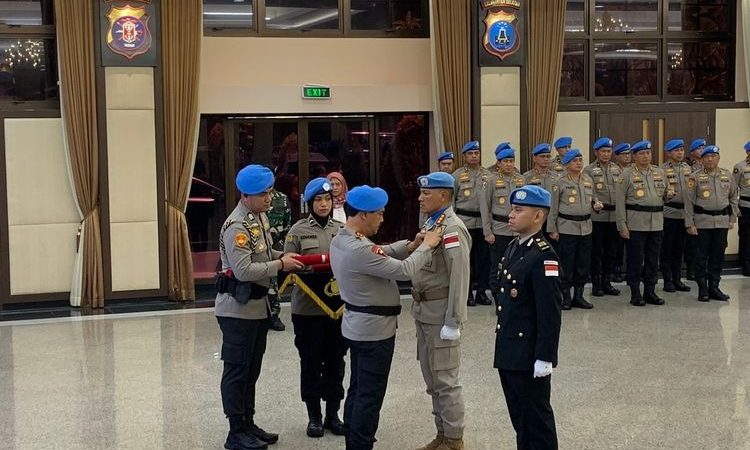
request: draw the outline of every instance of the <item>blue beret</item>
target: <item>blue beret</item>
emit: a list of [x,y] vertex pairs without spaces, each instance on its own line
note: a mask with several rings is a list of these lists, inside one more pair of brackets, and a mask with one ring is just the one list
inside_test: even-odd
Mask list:
[[466,153],[466,152],[474,150],[478,150],[480,149],[480,145],[478,141],[471,141],[466,143],[462,149],[462,153]]
[[331,192],[331,187],[330,183],[328,179],[324,177],[320,177],[312,180],[306,185],[304,192],[303,198],[305,202],[309,202],[314,199],[315,195]]
[[603,147],[607,147],[611,148],[613,145],[613,140],[608,137],[602,137],[595,141],[595,142],[593,146],[594,150],[598,150]]
[[274,176],[271,170],[261,165],[253,164],[240,169],[236,177],[236,187],[242,194],[249,195],[257,195],[267,191],[274,185]]
[[349,190],[346,196],[346,203],[357,211],[369,213],[379,211],[385,208],[385,207],[388,202],[388,195],[382,188],[376,187],[374,188],[367,185],[362,185]]
[[665,150],[666,152],[670,152],[676,149],[685,147],[684,146],[684,141],[681,139],[675,139],[668,141],[665,145]]
[[706,146],[706,144],[707,144],[705,139],[699,139],[701,138],[693,140],[690,146],[690,150],[691,152],[699,148],[700,147]]
[[748,141],[744,146],[745,151],[750,151],[750,141]]
[[631,146],[631,153],[635,153],[642,150],[651,150],[652,145],[650,141],[646,140],[641,141],[637,142]]
[[709,154],[719,154],[719,148],[715,145],[708,145],[702,150],[701,154],[701,158]]
[[450,174],[443,172],[434,172],[427,175],[418,177],[417,181],[420,188],[423,189],[454,189],[455,181],[454,177]]
[[450,160],[454,160],[455,158],[453,152],[444,152],[437,156],[437,161]]
[[572,145],[572,141],[573,141],[571,137],[559,137],[554,143],[554,147],[557,149],[564,147],[568,147]]
[[495,155],[496,155],[501,151],[505,149],[510,148],[510,143],[508,142],[502,142],[496,147],[495,151]]
[[551,152],[551,148],[550,144],[546,143],[541,143],[537,145],[536,145],[532,151],[532,155],[536,156],[537,155],[544,153],[549,153]]
[[630,148],[631,148],[630,144],[626,142],[623,142],[614,147],[614,152],[617,156],[618,155],[625,152],[630,152]]
[[572,149],[568,151],[567,151],[563,157],[562,156],[561,162],[563,165],[567,165],[577,157],[582,157],[582,155],[579,149]]
[[510,200],[511,204],[525,206],[539,207],[546,208],[550,208],[551,202],[551,197],[549,192],[540,186],[534,185],[526,185],[511,192]]
[[515,158],[515,150],[509,147],[497,152],[496,153],[496,158],[498,161],[509,158]]

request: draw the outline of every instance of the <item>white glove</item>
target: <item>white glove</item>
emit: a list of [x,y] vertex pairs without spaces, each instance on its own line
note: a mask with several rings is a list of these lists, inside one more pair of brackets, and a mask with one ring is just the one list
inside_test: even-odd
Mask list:
[[542,361],[540,360],[536,360],[534,366],[534,371],[533,378],[545,377],[551,375],[553,367],[551,362]]
[[460,329],[458,328],[451,327],[447,325],[443,325],[440,332],[440,338],[444,340],[452,340],[450,341],[456,340],[460,338]]

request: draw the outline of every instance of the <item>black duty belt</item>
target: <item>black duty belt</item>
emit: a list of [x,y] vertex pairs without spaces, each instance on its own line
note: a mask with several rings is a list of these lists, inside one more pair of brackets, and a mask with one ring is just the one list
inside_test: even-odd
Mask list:
[[611,204],[604,204],[602,210],[603,211],[614,211],[616,210],[616,206]]
[[218,294],[229,293],[238,303],[245,304],[252,300],[258,300],[263,298],[268,294],[269,288],[252,282],[242,282],[233,277],[228,276],[223,272],[216,275],[215,284]]
[[728,206],[720,210],[708,210],[701,207],[697,205],[694,205],[694,213],[707,215],[714,216],[727,216],[731,214],[731,208],[732,207]]
[[570,215],[562,213],[558,213],[558,217],[568,220],[575,221],[585,221],[590,219],[591,215],[590,214],[584,215]]
[[462,215],[464,216],[477,218],[481,217],[481,216],[480,212],[476,211],[471,211],[458,208],[455,211],[457,215]]
[[644,212],[648,212],[652,213],[661,212],[663,211],[663,206],[647,206],[631,204],[626,204],[626,210],[630,210]]
[[346,303],[346,309],[354,312],[358,312],[368,314],[382,316],[396,316],[400,314],[402,309],[401,305],[395,306],[359,306]]
[[499,222],[508,223],[509,221],[509,217],[507,216],[492,214],[493,221],[494,220]]
[[740,200],[741,200],[745,201],[750,202],[750,196],[740,196]]
[[680,202],[668,202],[664,204],[666,207],[670,207],[674,209],[684,209],[684,203]]

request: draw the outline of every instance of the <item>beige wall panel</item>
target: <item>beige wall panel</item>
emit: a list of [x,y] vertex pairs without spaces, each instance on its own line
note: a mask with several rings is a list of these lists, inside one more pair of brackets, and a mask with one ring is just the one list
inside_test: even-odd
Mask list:
[[516,106],[520,105],[520,68],[516,67],[481,67],[481,106]]
[[5,152],[7,179],[8,217],[9,225],[72,223],[78,223],[79,217],[68,175],[61,118],[46,118],[44,119],[5,119]]
[[148,222],[113,223],[110,226],[111,254],[112,264],[112,291],[156,289],[160,288],[159,277],[159,256],[158,225],[156,221]]
[[105,67],[106,87],[106,109],[154,109],[154,84],[153,69],[149,67]]
[[78,221],[74,223],[9,226],[10,279],[10,291],[12,295],[60,292],[70,292],[71,286],[72,274],[76,249],[76,236],[78,225]]
[[153,110],[107,110],[108,129],[107,133],[108,149],[108,163],[110,214],[111,223],[157,221],[156,147]]
[[[496,162],[494,151],[496,147],[500,142],[509,141],[512,147],[519,151],[520,135],[520,106],[483,106],[481,109],[481,125],[482,165],[487,166]],[[521,162],[517,154],[517,162]]]
[[[553,141],[562,136],[569,136],[573,138],[573,148],[579,148],[581,151],[585,165],[589,163],[590,139],[590,116],[588,111],[581,112],[558,112],[557,117]],[[531,148],[539,143],[530,143]],[[554,149],[552,153],[556,157]]]
[[[304,39],[268,38],[261,39],[204,37],[202,46],[200,92],[200,112],[205,113],[298,113],[331,112],[432,111],[432,78],[429,39],[346,39],[308,38]],[[301,99],[301,87],[305,84],[323,84],[332,87],[332,100],[317,101]]]
[[[721,148],[721,166],[730,169],[739,161],[745,158],[744,145],[747,141],[750,141],[750,109],[716,109],[716,144]],[[728,243],[727,254],[736,254],[738,246],[738,239],[736,230],[730,230],[728,237]]]

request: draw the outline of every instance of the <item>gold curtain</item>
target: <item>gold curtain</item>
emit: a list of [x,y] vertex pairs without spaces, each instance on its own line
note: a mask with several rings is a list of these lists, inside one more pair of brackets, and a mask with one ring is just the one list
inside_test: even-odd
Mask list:
[[444,149],[455,152],[457,166],[462,165],[461,148],[471,137],[471,55],[470,51],[471,39],[471,2],[452,0],[432,0],[433,30],[437,75],[438,109],[441,117]]
[[532,147],[541,142],[550,142],[553,137],[559,98],[560,77],[562,65],[566,4],[566,0],[546,0],[544,1],[529,1],[528,76],[528,146]]
[[[104,292],[99,200],[99,169],[94,46],[98,41],[94,29],[94,3],[90,0],[55,0],[55,8],[60,76],[61,103],[65,134],[77,204],[83,216],[81,224],[82,254],[82,274],[80,280],[81,306],[98,308],[104,306]],[[77,291],[79,286],[74,286],[72,291]]]
[[191,182],[194,160],[197,148],[199,67],[202,32],[202,0],[161,0],[162,38],[165,146],[167,194],[168,269],[169,299],[188,302],[195,299],[191,251],[185,212]]

